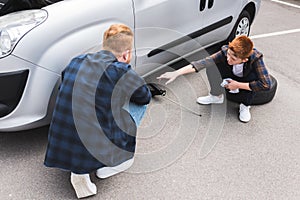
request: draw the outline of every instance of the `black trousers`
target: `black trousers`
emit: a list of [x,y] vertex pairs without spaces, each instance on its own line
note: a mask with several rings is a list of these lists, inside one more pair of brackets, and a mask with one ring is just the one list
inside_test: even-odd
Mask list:
[[247,106],[251,105],[254,97],[255,96],[255,92],[247,90],[239,89],[239,93],[230,93],[229,90],[225,89],[222,87],[220,85],[223,79],[228,78],[230,78],[239,82],[250,82],[258,79],[257,75],[255,71],[251,71],[247,76],[243,77],[239,77],[234,75],[232,71],[232,66],[226,65],[216,65],[214,66],[210,66],[206,68],[206,72],[210,86],[211,87],[210,94],[218,96],[218,95],[222,94],[226,95],[227,99],[238,103],[242,103]]

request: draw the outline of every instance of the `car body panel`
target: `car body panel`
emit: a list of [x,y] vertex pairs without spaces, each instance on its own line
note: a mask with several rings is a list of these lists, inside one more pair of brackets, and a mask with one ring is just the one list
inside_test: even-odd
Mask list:
[[[44,118],[46,115],[48,107],[48,103],[51,96],[52,90],[48,91],[44,88],[54,88],[56,83],[60,76],[56,73],[54,73],[46,69],[39,67],[31,63],[14,56],[9,56],[1,59],[1,68],[0,73],[10,71],[28,70],[30,71],[24,92],[19,103],[14,110],[14,111],[5,116],[1,118],[0,123],[1,131],[13,131],[25,129],[32,128],[32,124]],[[46,118],[45,123],[41,123],[41,125],[45,124],[50,121]],[[47,106],[45,106],[45,102],[47,102]],[[4,70],[4,65],[7,70]],[[42,77],[43,81],[40,81]]]
[[[239,15],[235,15],[235,11],[237,10],[241,10],[242,3],[243,2],[234,0],[218,1],[212,1],[208,0],[206,8],[202,11],[203,16],[204,20],[204,24],[206,24],[206,27],[212,24],[216,23],[221,22],[220,26],[222,28],[218,28],[205,34],[201,36],[201,41],[200,41],[203,46],[205,46],[212,43],[219,42],[221,41],[220,38],[228,37]],[[229,19],[232,18],[229,23],[222,22],[222,20]],[[212,2],[211,6],[209,9],[208,3]]]
[[[150,5],[147,0],[135,0],[135,8],[136,28],[135,33],[136,55],[137,56],[136,63],[136,70],[138,73],[143,75],[150,71],[152,71],[160,65],[169,61],[186,53],[192,49],[190,44],[181,45],[174,48],[164,48],[165,45],[169,45],[174,41],[186,36],[192,32],[202,28],[202,14],[199,10],[199,1],[191,1],[188,3],[184,3],[180,0],[154,0]],[[169,51],[158,54],[151,55],[155,49],[161,49]]]
[[[66,0],[51,5],[44,8],[48,13],[48,17],[46,21],[39,26],[33,29],[30,33],[25,35],[13,51],[13,54],[21,58],[29,61],[41,67],[46,68],[57,73],[61,73],[62,66],[66,66],[72,57],[76,56],[81,53],[86,51],[94,46],[99,44],[102,40],[103,31],[112,23],[124,23],[133,28],[133,17],[132,4],[131,0],[124,0],[120,1],[116,0],[111,0],[93,1],[93,3],[87,4],[89,3],[82,4],[82,0]],[[67,12],[60,7],[68,8]],[[79,15],[73,15],[77,12],[81,12]],[[36,54],[32,54],[32,51],[37,52]],[[45,27],[51,27],[51,30],[50,30]],[[31,51],[27,51],[30,46]],[[41,42],[34,42],[36,41],[43,41]],[[66,46],[65,44],[71,44]]]

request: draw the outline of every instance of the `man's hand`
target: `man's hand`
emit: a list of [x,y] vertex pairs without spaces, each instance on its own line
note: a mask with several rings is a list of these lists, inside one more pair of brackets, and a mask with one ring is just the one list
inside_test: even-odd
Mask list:
[[168,84],[172,82],[180,75],[177,71],[172,71],[174,72],[167,72],[163,74],[156,78],[160,80],[163,79],[168,79],[168,81],[164,84]]

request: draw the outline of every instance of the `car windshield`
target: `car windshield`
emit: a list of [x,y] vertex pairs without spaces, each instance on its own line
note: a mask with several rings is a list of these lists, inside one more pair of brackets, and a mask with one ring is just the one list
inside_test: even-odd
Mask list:
[[14,12],[23,10],[34,9],[39,9],[45,6],[47,6],[62,0],[0,0],[0,16],[1,16]]

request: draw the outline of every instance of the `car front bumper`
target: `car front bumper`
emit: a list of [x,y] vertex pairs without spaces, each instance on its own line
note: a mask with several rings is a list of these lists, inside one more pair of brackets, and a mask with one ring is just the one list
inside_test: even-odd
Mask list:
[[54,100],[60,75],[42,67],[33,64],[16,56],[11,55],[4,58],[0,59],[0,132],[16,131],[34,128],[37,127],[48,124],[50,120],[49,114],[52,114],[52,107],[54,104]]
[[13,110],[14,110],[17,105],[19,102],[24,91],[25,85],[27,81],[28,77],[29,70],[28,69],[26,70],[22,70],[11,72],[4,73],[0,73],[0,95],[1,93],[0,100],[0,117],[3,117],[7,115]]

